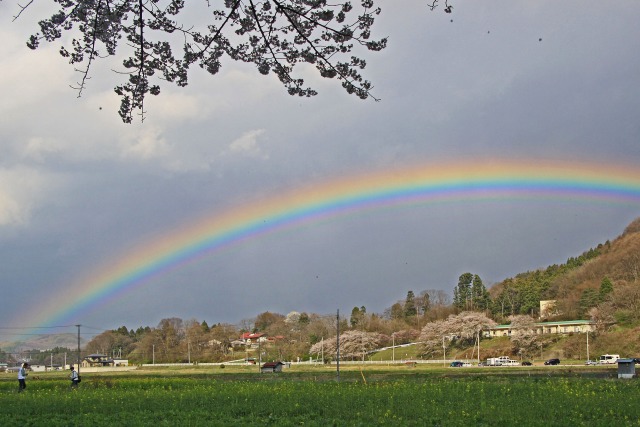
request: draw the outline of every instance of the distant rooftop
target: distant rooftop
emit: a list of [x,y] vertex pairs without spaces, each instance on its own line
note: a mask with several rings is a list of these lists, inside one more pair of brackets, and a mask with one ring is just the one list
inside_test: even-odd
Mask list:
[[[594,323],[589,320],[579,319],[581,320],[558,321],[536,322],[535,321],[534,325],[539,326],[550,326],[571,325],[577,325],[575,324],[586,325]],[[511,324],[502,324],[489,329],[507,329],[511,327]]]

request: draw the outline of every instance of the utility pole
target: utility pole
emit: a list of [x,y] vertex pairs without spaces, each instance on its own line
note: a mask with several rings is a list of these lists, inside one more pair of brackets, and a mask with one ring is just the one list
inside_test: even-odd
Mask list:
[[446,352],[445,341],[445,337],[443,334],[443,339],[442,343],[443,349],[443,366],[446,366]]
[[336,339],[337,349],[337,380],[339,383],[340,377],[340,342],[339,338],[340,336],[339,315],[339,308],[337,311],[337,335]]
[[587,362],[588,361],[590,360],[589,353],[589,331],[587,331],[586,334],[587,335],[586,342]]
[[395,333],[396,332],[392,333],[392,361],[395,362]]
[[80,349],[80,329],[81,325],[79,324],[77,325],[76,325],[78,329],[77,336],[77,370],[78,376],[80,373],[80,356],[81,358]]
[[155,365],[155,344],[152,344],[152,364]]

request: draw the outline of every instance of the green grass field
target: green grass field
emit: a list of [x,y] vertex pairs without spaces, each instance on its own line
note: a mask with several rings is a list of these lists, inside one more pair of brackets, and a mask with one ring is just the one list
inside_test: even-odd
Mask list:
[[388,367],[364,367],[355,365],[343,367],[337,382],[335,367],[295,367],[278,374],[259,374],[256,367],[211,367],[143,369],[126,373],[85,374],[78,390],[71,390],[65,373],[30,374],[26,393],[17,393],[17,381],[12,373],[0,376],[0,426],[93,426],[136,425],[205,426],[209,425],[356,426],[381,425],[450,426],[640,426],[640,407],[637,403],[640,387],[638,380],[617,380],[612,369],[565,368],[561,369],[535,368],[524,369],[500,368],[448,368],[392,366]]

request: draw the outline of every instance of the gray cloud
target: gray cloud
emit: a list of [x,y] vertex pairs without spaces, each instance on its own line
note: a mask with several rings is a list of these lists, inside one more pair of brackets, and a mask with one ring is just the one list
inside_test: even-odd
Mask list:
[[[424,2],[410,1],[401,7],[386,0],[379,21],[379,34],[391,36],[389,48],[368,58],[367,77],[374,81],[381,102],[355,100],[344,93],[337,82],[322,81],[307,70],[300,71],[321,93],[314,99],[289,98],[273,76],[265,77],[245,65],[225,63],[221,74],[213,78],[195,70],[186,89],[164,88],[161,96],[148,101],[146,122],[122,125],[117,115],[118,101],[111,89],[117,81],[108,67],[98,70],[81,99],[69,87],[78,77],[51,46],[34,53],[23,47],[29,27],[27,17],[12,24],[6,3],[2,7],[0,66],[2,72],[0,110],[0,266],[7,289],[0,304],[0,322],[20,321],[21,301],[38,304],[104,263],[125,254],[134,246],[198,218],[328,178],[422,163],[496,158],[576,160],[634,165],[639,161],[640,59],[636,52],[640,8],[632,2],[539,2],[528,4],[501,1],[488,4],[460,3],[451,15],[427,12]],[[251,239],[153,279],[74,321],[105,327],[152,325],[167,316],[234,322],[266,310],[331,312],[362,305],[379,312],[412,289],[451,289],[462,272],[473,271],[490,284],[516,273],[560,262],[619,234],[639,212],[639,206],[530,200],[397,207],[348,216]]]

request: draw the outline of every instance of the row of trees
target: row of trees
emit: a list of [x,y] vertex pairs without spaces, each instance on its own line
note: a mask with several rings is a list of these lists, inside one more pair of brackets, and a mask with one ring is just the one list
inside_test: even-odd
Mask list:
[[77,359],[77,349],[73,349],[57,346],[49,350],[31,349],[27,349],[15,352],[8,352],[0,350],[0,362],[6,363],[11,366],[27,360],[31,365],[62,366],[69,363],[74,363]]
[[[508,278],[492,287],[488,294],[490,302],[488,307],[494,317],[504,319],[514,315],[522,314],[539,315],[539,301],[544,300],[564,300],[566,296],[563,291],[562,280],[587,263],[597,258],[610,247],[610,241],[589,250],[577,257],[570,257],[565,264],[554,264],[544,269],[540,269],[519,274],[512,278]],[[561,309],[565,314],[574,318],[585,314],[576,311],[565,304]]]
[[453,305],[460,310],[470,310],[483,311],[490,308],[491,302],[488,292],[480,276],[469,273],[464,273],[459,278],[458,284],[454,289]]
[[[348,318],[340,318],[342,356],[348,358],[362,358],[375,347],[421,341],[424,357],[435,356],[447,348],[468,346],[480,338],[480,330],[499,323],[512,323],[511,353],[526,357],[548,345],[555,338],[534,334],[533,323],[539,320],[539,304],[542,299],[556,300],[556,310],[551,312],[548,320],[593,319],[601,331],[615,323],[632,325],[640,322],[640,288],[633,275],[623,269],[624,276],[612,278],[603,275],[598,287],[586,284],[576,298],[566,284],[605,271],[598,263],[599,257],[611,264],[612,244],[608,242],[573,258],[569,258],[566,263],[517,275],[487,289],[479,275],[467,272],[460,275],[451,299],[443,290],[408,291],[404,300],[397,301],[380,314],[369,312],[365,306],[354,306]],[[248,357],[248,350],[238,341],[244,331],[265,333],[272,340],[260,350],[264,359],[294,360],[324,354],[326,358],[335,353],[337,321],[335,316],[293,312],[286,315],[266,311],[251,319],[242,320],[239,325],[221,324],[208,325],[206,321],[184,320],[176,318],[164,319],[154,328],[141,327],[134,331],[123,327],[100,334],[87,345],[86,351],[122,355],[136,362],[220,361]],[[634,254],[627,253],[616,256],[624,261]],[[624,239],[640,235],[625,231]],[[573,310],[573,300],[579,301]]]
[[[335,334],[335,319],[324,316],[293,312],[285,316],[277,313],[265,312],[252,319],[242,321],[243,326],[221,323],[209,326],[206,321],[189,320],[185,321],[179,318],[165,318],[154,328],[140,328],[136,331],[128,330],[124,326],[115,330],[106,331],[93,338],[86,346],[85,351],[89,353],[98,353],[111,355],[115,353],[125,355],[134,363],[151,363],[220,361],[243,358],[249,356],[241,340],[242,332],[262,332],[275,340],[263,349],[266,359],[292,360],[307,354],[310,344]],[[346,320],[342,326],[346,329]]]
[[[337,328],[335,316],[292,312],[286,315],[270,312],[264,312],[251,319],[241,320],[240,325],[220,324],[209,326],[206,321],[184,321],[178,318],[163,319],[155,328],[141,327],[134,331],[123,327],[97,335],[86,347],[86,352],[125,355],[134,362],[147,362],[219,361],[248,357],[249,353],[239,340],[243,332],[263,333],[272,339],[260,350],[266,359],[294,360],[311,356],[318,357],[323,351],[329,359],[336,349],[336,332]],[[420,337],[422,328],[459,311],[459,298],[452,304],[448,295],[442,290],[429,289],[416,293],[409,289],[404,300],[395,302],[381,314],[369,313],[365,306],[353,307],[349,318],[340,318],[342,356],[348,358],[364,357],[366,353],[379,346],[414,342]],[[487,292],[479,276],[466,273],[460,276],[456,295],[461,295],[467,284],[473,293],[478,289],[486,298]],[[464,307],[470,309],[486,307],[486,303],[478,305],[472,298],[467,297]]]

